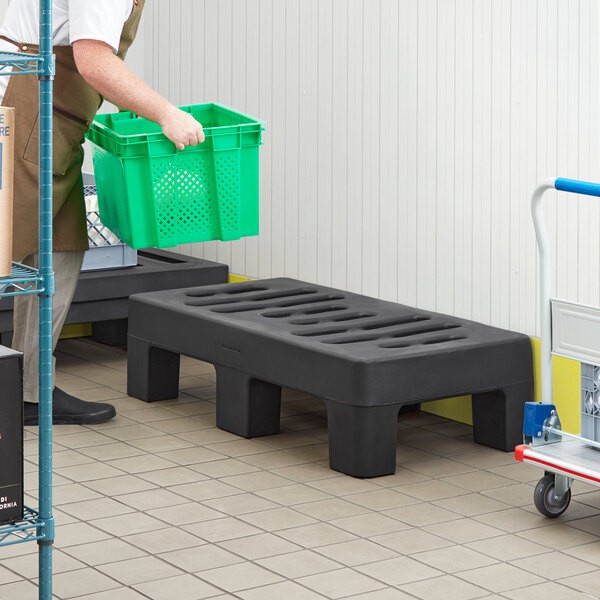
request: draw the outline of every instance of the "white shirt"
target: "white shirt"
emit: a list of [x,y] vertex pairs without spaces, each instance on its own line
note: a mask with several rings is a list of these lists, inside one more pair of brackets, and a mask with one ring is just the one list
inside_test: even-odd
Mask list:
[[[125,21],[129,18],[133,8],[133,0],[53,0],[53,46],[67,46],[78,40],[89,39],[101,41],[111,46],[116,54]],[[39,43],[39,0],[11,0],[0,30],[0,34],[20,43]],[[8,84],[9,76],[0,76],[0,102],[1,102]],[[0,39],[0,51],[15,52],[17,47]]]

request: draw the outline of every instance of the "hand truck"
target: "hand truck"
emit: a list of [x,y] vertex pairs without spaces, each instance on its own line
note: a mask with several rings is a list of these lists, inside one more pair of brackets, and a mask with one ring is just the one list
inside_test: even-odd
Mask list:
[[[539,512],[546,517],[554,518],[564,513],[570,503],[572,482],[576,479],[600,487],[600,308],[551,298],[552,277],[550,245],[542,208],[542,198],[545,192],[551,189],[583,195],[600,197],[600,184],[559,178],[544,181],[536,188],[532,197],[532,213],[540,259],[541,347],[541,403],[526,402],[523,428],[524,444],[515,447],[515,459],[543,468],[545,473],[536,486],[534,492],[534,503]],[[560,420],[553,400],[552,355],[567,357],[582,362],[582,435],[578,436],[562,431]]]

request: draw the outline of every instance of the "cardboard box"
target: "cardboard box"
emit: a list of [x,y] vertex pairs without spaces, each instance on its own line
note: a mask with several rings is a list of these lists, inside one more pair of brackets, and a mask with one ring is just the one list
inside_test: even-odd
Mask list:
[[6,277],[11,275],[12,262],[13,230],[13,190],[14,168],[14,133],[15,111],[13,107],[0,107],[0,277]]
[[0,523],[5,523],[22,519],[23,515],[23,435],[22,354],[14,350],[0,346],[0,495]]

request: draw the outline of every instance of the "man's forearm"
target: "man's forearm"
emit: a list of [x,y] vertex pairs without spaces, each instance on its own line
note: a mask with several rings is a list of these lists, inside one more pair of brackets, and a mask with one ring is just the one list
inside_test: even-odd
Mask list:
[[90,85],[111,102],[159,124],[167,137],[181,150],[188,145],[195,145],[204,141],[204,134],[201,125],[191,115],[180,110],[144,82],[116,56],[108,45],[94,40],[80,40],[73,43],[75,61],[79,72],[86,81]]
[[97,52],[97,46],[85,48],[77,44],[76,60],[79,71],[89,84],[107,99],[114,104],[158,123],[162,117],[172,106],[165,98],[156,92],[135,74],[124,62],[114,55],[109,47],[101,52]]

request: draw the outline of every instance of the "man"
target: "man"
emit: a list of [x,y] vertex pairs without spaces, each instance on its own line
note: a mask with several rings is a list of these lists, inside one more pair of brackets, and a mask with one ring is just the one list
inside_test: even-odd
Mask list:
[[[117,105],[158,123],[165,134],[179,149],[205,141],[202,126],[189,114],[178,109],[138,78],[122,61],[135,37],[145,0],[53,0],[53,42],[56,59],[56,72],[54,85],[53,202],[54,267],[56,288],[53,304],[53,343],[55,348],[75,290],[84,254],[88,247],[81,169],[83,159],[82,140],[104,97]],[[38,145],[37,124],[38,104],[37,77],[33,75],[0,77],[0,97],[3,105],[15,107],[15,188],[13,260],[36,266],[38,242]],[[24,415],[26,425],[38,425],[38,319],[37,296],[16,296],[15,301],[13,347],[24,353]],[[39,35],[39,0],[11,0],[0,34],[0,51],[37,52]],[[88,424],[105,422],[115,416],[114,406],[102,403],[85,402],[55,387],[53,394],[53,423]]]

